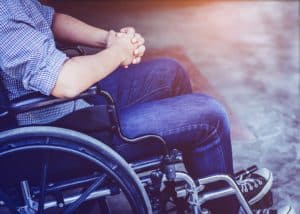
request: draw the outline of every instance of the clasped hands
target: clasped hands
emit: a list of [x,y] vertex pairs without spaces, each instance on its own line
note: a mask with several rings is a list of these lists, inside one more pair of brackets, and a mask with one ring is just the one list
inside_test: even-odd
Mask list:
[[107,48],[115,48],[118,50],[118,54],[121,59],[121,63],[120,64],[124,66],[126,68],[131,64],[137,64],[141,62],[141,59],[146,49],[144,45],[145,40],[144,39],[139,33],[136,33],[134,28],[132,27],[125,27],[120,30],[120,32],[116,32],[112,30],[108,32],[107,37],[107,45],[106,43]]

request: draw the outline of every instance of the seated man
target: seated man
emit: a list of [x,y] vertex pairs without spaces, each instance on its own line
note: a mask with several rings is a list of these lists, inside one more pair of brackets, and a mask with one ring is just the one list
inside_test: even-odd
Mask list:
[[[201,94],[192,93],[191,84],[183,67],[175,61],[170,59],[158,59],[140,63],[145,50],[144,38],[132,28],[128,27],[117,33],[113,31],[108,32],[99,28],[93,27],[67,15],[56,13],[52,8],[42,5],[36,0],[5,0],[0,2],[0,69],[1,78],[7,90],[10,100],[37,91],[43,94],[63,98],[70,98],[74,97],[100,81],[101,87],[112,94],[117,103],[122,131],[127,137],[134,137],[145,134],[157,134],[163,137],[171,147],[177,148],[183,151],[185,167],[194,178],[207,176],[218,173],[226,173],[233,174],[233,169],[229,122],[224,107],[211,97]],[[73,112],[96,104],[98,101],[89,102],[78,100],[56,106],[17,115],[19,125],[42,124],[54,123],[59,119]],[[271,173],[264,168],[249,176],[238,181],[242,191],[250,204],[254,204],[262,198],[270,189],[272,181]],[[70,58],[56,48],[55,39],[105,49],[93,55]],[[123,149],[124,145],[120,139],[114,137],[111,144],[127,159],[138,159],[154,151],[152,145],[138,147],[134,150],[130,151]],[[234,196],[215,201],[208,205],[217,213],[237,213],[239,206]]]

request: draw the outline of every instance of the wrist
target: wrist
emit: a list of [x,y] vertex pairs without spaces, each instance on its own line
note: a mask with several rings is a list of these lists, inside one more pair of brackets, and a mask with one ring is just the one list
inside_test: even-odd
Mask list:
[[108,41],[109,35],[109,31],[105,31],[104,33],[103,31],[103,47],[107,48]]
[[124,51],[120,46],[114,45],[108,48],[111,52],[113,56],[116,60],[118,60],[120,66],[126,59],[126,54],[125,56]]
[[100,29],[98,29],[98,32],[96,36],[97,39],[96,43],[97,41],[97,45],[99,48],[103,48],[107,46],[108,32],[108,31]]

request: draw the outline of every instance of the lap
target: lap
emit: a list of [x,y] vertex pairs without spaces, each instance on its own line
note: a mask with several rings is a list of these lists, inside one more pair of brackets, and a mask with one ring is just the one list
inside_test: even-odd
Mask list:
[[[181,65],[177,61],[167,58],[159,58],[157,59],[149,60],[136,65],[132,65],[127,69],[121,67],[105,78],[99,84],[102,89],[107,91],[112,95],[116,102],[118,109],[124,108],[135,104],[142,103],[165,98],[191,92],[191,86],[187,74]],[[95,104],[103,103],[102,98],[91,99],[90,101]]]
[[[174,60],[163,58],[144,62],[140,64],[131,66],[128,69],[120,68],[99,83],[101,88],[111,93],[116,102],[121,128],[126,137],[135,137],[148,134],[154,134],[162,136],[167,142],[170,147],[181,149],[185,149],[189,147],[199,147],[199,144],[205,145],[206,142],[212,142],[214,138],[218,138],[218,128],[221,126],[228,128],[227,123],[228,123],[226,114],[222,106],[211,97],[201,94],[192,94],[191,85],[188,77],[182,66]],[[136,156],[131,144],[127,149],[122,149],[128,146],[115,136],[112,145],[118,147],[123,155]],[[148,152],[152,153],[160,150],[159,146],[151,144],[146,145],[141,144],[133,146],[135,151],[143,155]],[[102,101],[98,98],[92,102],[98,104]]]

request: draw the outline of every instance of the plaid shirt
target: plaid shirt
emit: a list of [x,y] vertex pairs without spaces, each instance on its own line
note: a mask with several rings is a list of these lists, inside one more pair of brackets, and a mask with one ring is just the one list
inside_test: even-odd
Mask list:
[[[9,99],[11,100],[36,91],[49,96],[55,85],[58,75],[63,64],[68,59],[64,52],[57,50],[51,28],[54,12],[53,8],[42,5],[36,0],[0,0],[0,76],[4,86],[7,91]],[[65,115],[89,105],[82,100],[70,102],[56,106],[17,115],[17,119],[20,125],[37,124],[45,124],[53,121]]]

